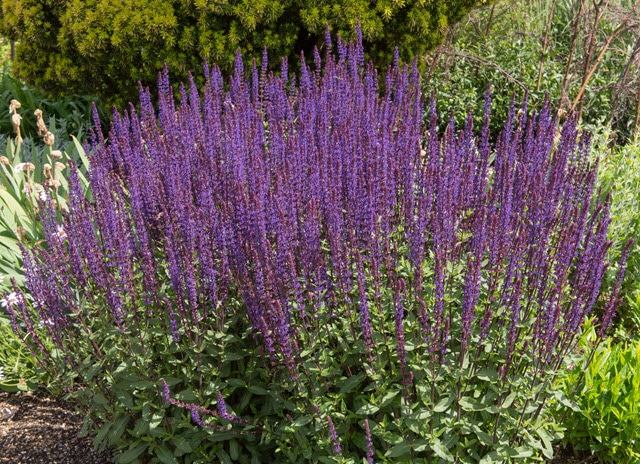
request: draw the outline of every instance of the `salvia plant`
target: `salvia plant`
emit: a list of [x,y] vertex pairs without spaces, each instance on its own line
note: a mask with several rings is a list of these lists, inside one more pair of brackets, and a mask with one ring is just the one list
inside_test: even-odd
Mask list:
[[327,36],[325,65],[316,51],[314,68],[304,65],[298,77],[289,77],[285,60],[279,76],[266,71],[267,56],[247,74],[238,55],[234,74],[226,83],[217,66],[205,66],[206,86],[199,92],[193,82],[181,87],[176,105],[166,71],[160,74],[157,114],[147,89],[141,89],[140,109],[115,114],[108,142],[98,130],[93,138],[90,177],[91,199],[85,197],[77,174],[70,172],[68,212],[59,218],[42,203],[46,247],[24,252],[25,278],[34,304],[18,289],[5,297],[15,331],[26,335],[32,351],[88,413],[87,431],[97,432],[95,443],[117,447],[120,462],[494,462],[538,460],[552,456],[552,443],[562,432],[549,410],[550,401],[570,402],[553,384],[594,305],[600,305],[598,336],[604,336],[617,308],[626,252],[613,288],[601,292],[601,280],[607,268],[609,204],[593,198],[597,167],[589,161],[589,137],[580,137],[573,118],[560,129],[548,103],[535,115],[512,105],[506,125],[494,147],[489,142],[490,97],[486,99],[484,127],[475,135],[470,116],[465,126],[438,133],[435,103],[426,104],[416,67],[394,63],[383,77],[365,61],[361,43],[333,45]]

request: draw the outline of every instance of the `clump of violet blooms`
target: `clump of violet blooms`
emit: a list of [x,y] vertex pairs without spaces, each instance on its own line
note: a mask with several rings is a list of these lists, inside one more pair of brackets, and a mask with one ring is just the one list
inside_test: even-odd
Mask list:
[[[314,68],[303,63],[299,77],[290,77],[285,60],[280,74],[267,73],[267,56],[246,75],[240,55],[227,83],[216,66],[205,66],[205,87],[199,92],[193,80],[180,88],[177,105],[166,69],[159,77],[157,114],[148,89],[141,89],[140,107],[116,114],[107,141],[98,130],[91,144],[90,201],[72,172],[68,213],[62,220],[66,236],[56,233],[59,224],[53,212],[43,218],[48,246],[23,253],[27,285],[34,303],[7,304],[16,331],[25,331],[37,357],[61,369],[80,370],[86,356],[104,361],[112,344],[125,347],[138,336],[150,358],[155,347],[143,336],[151,325],[166,335],[162,344],[201,354],[219,334],[240,337],[251,356],[240,379],[260,379],[291,405],[262,417],[260,407],[237,401],[249,386],[193,365],[194,378],[157,357],[144,368],[155,385],[147,395],[161,407],[195,412],[193,427],[226,423],[242,443],[245,424],[267,430],[309,415],[294,432],[306,435],[316,453],[367,460],[440,459],[475,463],[483,457],[526,459],[551,452],[549,440],[560,429],[547,415],[555,374],[572,352],[584,321],[599,303],[600,336],[604,336],[617,309],[626,253],[613,289],[601,292],[608,247],[609,203],[595,198],[596,164],[590,161],[588,137],[580,135],[573,117],[560,128],[548,101],[536,114],[512,104],[505,126],[494,145],[489,140],[490,94],[486,98],[484,127],[476,135],[469,115],[465,126],[438,134],[436,104],[425,102],[416,65],[392,64],[383,78],[365,59],[361,43],[337,43],[335,55],[329,35],[324,65],[316,51]],[[199,393],[202,407],[172,399],[166,375]],[[248,333],[229,333],[231,320],[246,323]],[[49,337],[56,352],[45,350],[41,337]],[[95,335],[108,327],[109,338]],[[216,385],[206,397],[206,383]]]

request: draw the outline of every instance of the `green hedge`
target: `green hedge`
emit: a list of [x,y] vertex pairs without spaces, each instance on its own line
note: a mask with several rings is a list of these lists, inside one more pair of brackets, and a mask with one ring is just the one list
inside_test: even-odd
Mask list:
[[[188,71],[201,68],[203,60],[216,63],[227,70],[232,67],[235,54],[239,47],[246,57],[259,57],[266,45],[272,57],[289,56],[294,60],[301,49],[310,57],[314,46],[324,42],[325,25],[346,39],[352,39],[359,21],[370,58],[387,67],[396,45],[402,48],[402,57],[409,60],[416,55],[422,55],[440,42],[447,26],[459,20],[473,7],[487,2],[483,0],[451,0],[435,2],[416,0],[399,2],[395,0],[175,0],[67,0],[63,1],[1,0],[2,18],[0,33],[19,41],[15,69],[16,75],[39,88],[55,94],[70,93],[99,95],[108,103],[122,103],[135,98],[137,80],[146,85],[155,83],[158,71],[165,61],[176,81],[184,80]],[[272,65],[279,66],[278,60],[273,60]]]

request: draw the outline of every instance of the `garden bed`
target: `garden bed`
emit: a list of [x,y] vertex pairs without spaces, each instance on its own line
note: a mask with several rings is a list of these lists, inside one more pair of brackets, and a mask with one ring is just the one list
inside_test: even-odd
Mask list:
[[109,451],[93,452],[91,437],[79,438],[78,433],[82,425],[82,416],[74,411],[73,406],[63,400],[51,398],[40,392],[18,395],[2,392],[0,396],[0,449],[0,463],[23,464],[106,464],[111,462]]

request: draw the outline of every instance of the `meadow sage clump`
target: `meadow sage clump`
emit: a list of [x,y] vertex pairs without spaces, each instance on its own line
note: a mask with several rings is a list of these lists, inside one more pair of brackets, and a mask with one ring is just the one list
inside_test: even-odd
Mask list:
[[[365,65],[362,45],[338,42],[334,57],[329,37],[324,65],[316,52],[316,69],[304,65],[298,79],[289,77],[285,61],[280,76],[254,66],[248,76],[238,55],[234,74],[226,84],[217,66],[205,67],[206,85],[200,94],[193,83],[181,88],[177,107],[166,71],[161,74],[157,115],[148,90],[142,89],[140,109],[116,114],[107,142],[99,132],[94,136],[90,178],[92,200],[85,198],[76,175],[70,177],[69,212],[60,225],[52,213],[43,217],[47,248],[25,253],[25,272],[34,307],[23,298],[8,306],[17,331],[29,332],[32,348],[72,391],[94,421],[96,440],[118,446],[122,463],[154,457],[163,462],[363,462],[501,462],[549,457],[559,428],[548,409],[549,399],[569,401],[553,389],[555,374],[573,349],[581,326],[599,297],[603,306],[599,332],[604,335],[618,304],[618,287],[603,295],[599,286],[606,269],[608,205],[592,199],[597,167],[589,162],[589,138],[579,138],[574,119],[559,130],[549,104],[533,116],[512,106],[506,125],[494,147],[489,142],[490,98],[485,103],[485,125],[475,136],[470,118],[461,130],[451,125],[439,136],[435,103],[425,108],[417,67],[393,65],[382,80],[372,65]],[[56,347],[45,351],[39,337],[45,332]]]

